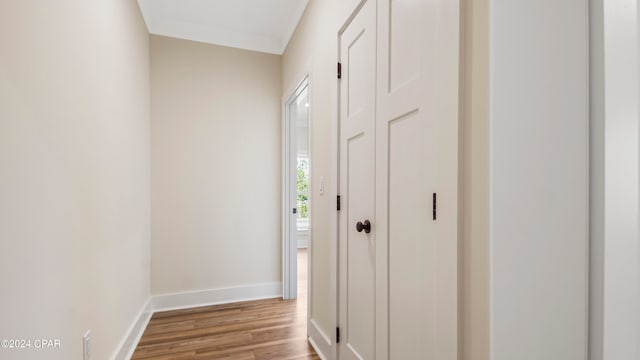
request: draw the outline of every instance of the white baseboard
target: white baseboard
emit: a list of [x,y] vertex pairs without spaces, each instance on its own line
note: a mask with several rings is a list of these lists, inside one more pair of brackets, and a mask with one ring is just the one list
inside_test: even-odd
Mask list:
[[196,307],[264,299],[282,297],[282,282],[274,282],[245,286],[166,294],[150,296],[138,315],[130,326],[125,336],[122,340],[111,358],[113,360],[129,360],[133,354],[152,316],[156,312],[174,310]]
[[151,305],[153,312],[175,310],[196,307],[247,301],[281,297],[282,295],[282,282],[272,282],[252,285],[235,287],[176,293],[156,295],[152,296]]
[[328,360],[331,353],[331,341],[329,337],[324,333],[313,319],[309,319],[309,324],[308,328],[309,334],[309,341],[312,346],[318,355],[322,360]]
[[127,331],[125,336],[121,341],[116,350],[111,358],[113,360],[129,360],[132,356],[152,315],[151,306],[151,297],[147,299],[147,300],[137,316],[132,323]]

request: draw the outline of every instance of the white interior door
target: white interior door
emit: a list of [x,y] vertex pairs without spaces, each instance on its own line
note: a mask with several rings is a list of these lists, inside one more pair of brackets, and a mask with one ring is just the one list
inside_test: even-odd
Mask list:
[[[342,68],[342,79],[340,83],[340,189],[342,206],[339,217],[339,325],[341,332],[341,339],[338,350],[340,360],[361,359],[374,359],[375,320],[374,288],[376,219],[374,215],[375,207],[375,71],[376,43],[375,14],[375,1],[368,0],[358,12],[340,36],[340,53]],[[365,226],[367,220],[371,225],[368,231]],[[358,222],[362,225],[357,229]]]
[[[378,3],[377,81],[376,166],[376,215],[378,219],[376,237],[376,359],[391,359],[457,360],[458,262],[457,220],[458,166],[458,142],[459,2],[455,0],[422,1],[418,0],[383,0]],[[437,213],[434,219],[433,194],[437,194]]]

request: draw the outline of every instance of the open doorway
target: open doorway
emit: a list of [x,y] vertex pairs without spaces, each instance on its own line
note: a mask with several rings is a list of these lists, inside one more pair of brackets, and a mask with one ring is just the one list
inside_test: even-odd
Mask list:
[[309,77],[305,77],[287,99],[284,104],[285,120],[284,124],[283,169],[284,188],[283,215],[283,299],[297,299],[301,306],[307,306],[308,273],[309,255],[311,240],[311,216],[310,212],[311,190],[310,112]]

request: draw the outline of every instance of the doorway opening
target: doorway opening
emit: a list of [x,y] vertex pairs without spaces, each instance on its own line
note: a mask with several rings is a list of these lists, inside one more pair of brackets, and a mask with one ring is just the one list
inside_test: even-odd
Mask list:
[[284,141],[283,152],[283,195],[283,299],[297,299],[300,307],[304,306],[306,311],[308,300],[308,271],[311,246],[311,215],[310,210],[311,190],[310,104],[309,83],[306,75],[284,103],[284,112],[285,116],[283,137]]

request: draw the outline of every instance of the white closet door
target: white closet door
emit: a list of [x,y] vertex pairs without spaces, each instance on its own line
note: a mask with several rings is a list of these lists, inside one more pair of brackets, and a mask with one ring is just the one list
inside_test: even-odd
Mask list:
[[[459,29],[460,13],[458,0],[380,0],[378,4],[376,162],[376,254],[376,359],[393,359],[457,360],[458,260],[457,228],[458,158],[458,133]],[[437,194],[437,220],[433,219],[433,194]]]
[[[340,188],[342,207],[339,218],[339,324],[341,331],[341,340],[338,348],[339,358],[343,360],[374,358],[374,303],[375,239],[376,229],[374,188],[375,168],[375,59],[376,55],[375,2],[370,0],[366,2],[340,36],[340,52],[342,68],[342,79],[340,83]],[[364,225],[368,221],[372,226],[368,232]],[[355,227],[359,223],[364,224],[359,230]]]

